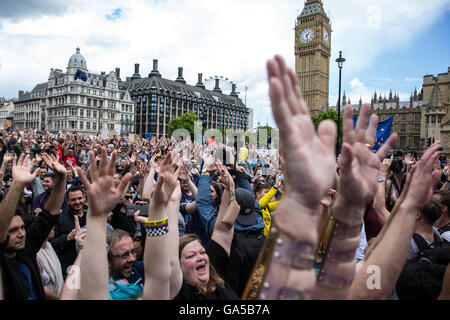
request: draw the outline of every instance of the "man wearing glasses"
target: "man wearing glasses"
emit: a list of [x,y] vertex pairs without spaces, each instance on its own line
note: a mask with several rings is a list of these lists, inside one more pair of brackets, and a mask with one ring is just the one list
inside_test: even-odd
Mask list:
[[143,261],[137,261],[138,250],[135,248],[133,240],[129,233],[120,229],[116,229],[108,233],[107,237],[108,253],[108,260],[110,276],[109,285],[109,293],[112,300],[135,300],[141,293],[144,286],[144,270]]

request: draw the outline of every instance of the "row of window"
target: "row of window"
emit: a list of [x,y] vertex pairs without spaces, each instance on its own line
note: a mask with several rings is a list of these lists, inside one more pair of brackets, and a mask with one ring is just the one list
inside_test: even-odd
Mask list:
[[[52,130],[53,129],[55,129],[68,128],[72,130],[94,130],[94,131],[98,129],[102,130],[105,125],[108,130],[114,130],[115,126],[115,124],[111,123],[106,124],[94,122],[72,121],[55,121],[51,123]],[[130,125],[126,128],[130,131],[130,126],[131,128],[134,126]]]
[[[181,99],[181,95],[179,92],[177,96],[180,99],[171,98],[162,96],[159,96],[160,100],[159,98],[160,103],[164,103],[164,99],[166,99],[166,105],[175,105],[177,101],[182,102],[184,101],[178,100]],[[220,107],[224,108],[232,105],[227,105],[223,103],[214,103],[214,101],[203,99],[204,106],[209,108],[214,107]],[[136,96],[131,98],[138,103],[142,102],[145,103],[147,102],[147,96]],[[190,104],[192,110],[192,104],[194,102],[196,106],[198,104],[195,102],[200,102],[199,105],[202,105],[202,101],[200,98],[199,101],[197,101],[196,97],[192,103],[192,99],[192,98],[190,96],[186,99],[191,101],[190,102],[186,101],[185,100],[185,104],[188,103]],[[157,102],[158,100],[158,95],[153,94],[148,97],[149,102]]]

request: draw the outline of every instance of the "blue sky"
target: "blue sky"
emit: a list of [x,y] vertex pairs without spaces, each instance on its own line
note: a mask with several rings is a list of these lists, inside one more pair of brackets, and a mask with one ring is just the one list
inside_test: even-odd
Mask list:
[[[399,92],[410,94],[416,87],[419,92],[422,85],[424,75],[429,74],[437,75],[439,73],[446,73],[449,66],[450,68],[450,11],[446,11],[429,26],[420,30],[415,35],[409,43],[393,48],[388,49],[381,53],[375,63],[357,72],[347,72],[346,67],[351,61],[347,60],[344,64],[342,79],[342,91],[347,93],[352,92],[350,82],[356,77],[367,86],[378,89],[378,95],[381,91],[386,94],[392,89],[394,93]],[[338,92],[338,74],[330,74],[330,91]],[[352,98],[352,104],[357,103],[359,99]],[[331,63],[337,64],[333,59]],[[343,53],[345,57],[345,48]],[[337,101],[329,101],[332,103]]]
[[[281,53],[289,67],[294,68],[294,29],[298,14],[302,11],[304,1],[294,0],[111,0],[39,0],[1,0],[0,8],[0,97],[16,98],[18,90],[30,90],[37,84],[47,81],[50,68],[65,69],[70,57],[79,46],[91,73],[109,72],[120,66],[122,78],[133,75],[135,63],[139,63],[141,77],[151,72],[153,59],[159,59],[158,68],[163,77],[175,80],[178,75],[178,67],[184,67],[183,75],[187,83],[195,85],[198,73],[203,73],[204,80],[217,75],[235,82],[243,101],[247,87],[247,105],[254,109],[254,123],[274,125],[268,92],[266,60]],[[338,88],[338,69],[335,60],[340,49],[347,60],[344,65],[342,87],[353,103],[358,103],[360,95],[365,103],[369,101],[374,92],[388,94],[390,89],[400,94],[401,99],[407,99],[414,87],[421,88],[423,75],[447,72],[450,62],[450,43],[448,34],[450,30],[450,0],[323,0],[325,10],[330,16],[333,31],[331,35],[332,53],[330,65],[330,105],[336,105]],[[226,94],[232,87],[223,81],[220,86]]]

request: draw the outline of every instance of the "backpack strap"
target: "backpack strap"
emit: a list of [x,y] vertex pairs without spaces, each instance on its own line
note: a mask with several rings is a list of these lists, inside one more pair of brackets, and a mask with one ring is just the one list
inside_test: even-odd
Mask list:
[[442,237],[441,237],[439,232],[434,231],[433,234],[434,232],[434,241],[432,245],[435,247],[439,247],[444,245],[444,243]]
[[438,229],[439,234],[441,235],[446,232],[449,231],[450,231],[450,223]]
[[416,233],[414,233],[413,236],[413,238],[420,251],[426,250],[426,249],[430,248],[430,244],[428,244],[426,240],[420,235]]

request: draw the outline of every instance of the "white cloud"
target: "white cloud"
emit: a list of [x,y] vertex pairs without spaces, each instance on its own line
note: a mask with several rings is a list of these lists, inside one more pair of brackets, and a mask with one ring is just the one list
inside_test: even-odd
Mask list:
[[[123,0],[102,1],[80,0],[70,4],[60,16],[38,16],[19,21],[1,20],[0,45],[0,96],[11,97],[17,96],[17,90],[31,90],[37,82],[46,82],[50,67],[65,69],[69,58],[78,46],[86,59],[89,70],[95,72],[110,71],[117,67],[121,67],[121,78],[134,74],[134,63],[140,63],[140,76],[147,76],[152,68],[152,59],[159,59],[159,70],[163,77],[173,79],[177,77],[178,67],[184,67],[183,74],[187,83],[196,84],[198,73],[203,73],[204,78],[220,74],[236,83],[242,99],[247,84],[247,104],[254,109],[254,122],[274,124],[271,115],[265,66],[267,59],[278,53],[284,56],[288,65],[294,68],[294,30],[297,14],[303,9],[303,1],[291,0],[278,1],[270,0],[223,1],[213,0],[171,0],[167,1]],[[347,61],[344,66],[346,73],[355,75],[351,94],[357,95],[358,99],[350,98],[354,103],[374,88],[366,88],[360,80],[359,72],[370,69],[383,53],[393,48],[408,45],[414,37],[432,24],[438,16],[448,9],[450,1],[446,0],[427,1],[413,0],[390,1],[386,0],[369,1],[353,0],[337,1],[325,0],[324,5],[330,16],[332,24],[332,54],[330,66],[330,101],[333,105],[337,99],[337,90],[334,83],[338,73],[335,58],[341,49]],[[109,20],[105,17],[118,8],[122,9],[120,19]],[[376,15],[377,9],[380,14],[378,21]]]

